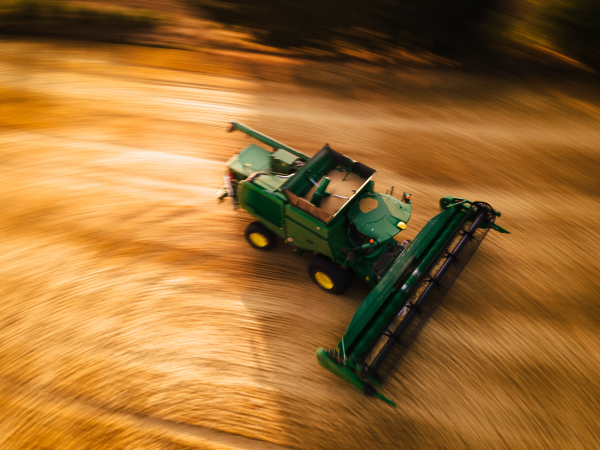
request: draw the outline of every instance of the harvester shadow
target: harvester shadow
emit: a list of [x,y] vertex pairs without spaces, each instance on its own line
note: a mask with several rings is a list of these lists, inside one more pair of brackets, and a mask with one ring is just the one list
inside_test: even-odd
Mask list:
[[369,292],[370,288],[359,280],[354,279],[347,293],[341,296],[330,295],[312,283],[307,273],[307,266],[314,255],[306,253],[300,257],[293,257],[292,248],[279,243],[271,252],[262,252],[253,249],[249,250],[244,277],[253,281],[241,298],[245,308],[256,324],[256,331],[245,344],[252,361],[251,378],[275,404],[271,406],[279,411],[281,427],[291,441],[289,445],[303,446],[298,431],[306,428],[307,417],[291,405],[315,403],[322,396],[318,392],[327,391],[328,386],[318,382],[326,375],[315,359],[315,350],[322,345],[333,345],[337,336],[345,330],[355,310]]

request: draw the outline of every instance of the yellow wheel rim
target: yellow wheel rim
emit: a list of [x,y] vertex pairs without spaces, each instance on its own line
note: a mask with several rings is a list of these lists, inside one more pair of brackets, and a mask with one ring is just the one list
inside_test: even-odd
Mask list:
[[250,241],[256,246],[259,247],[266,247],[269,243],[268,239],[263,235],[255,232],[256,233],[251,233],[249,236]]
[[333,288],[334,284],[330,277],[326,274],[322,272],[316,272],[314,276],[318,284],[325,289],[329,290]]

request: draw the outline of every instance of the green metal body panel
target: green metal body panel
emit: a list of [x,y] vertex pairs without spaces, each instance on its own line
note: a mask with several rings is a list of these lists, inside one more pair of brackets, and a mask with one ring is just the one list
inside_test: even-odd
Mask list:
[[392,196],[370,191],[364,193],[350,206],[347,214],[349,219],[361,233],[374,239],[381,242],[386,241],[394,237],[399,231],[398,224],[403,221],[404,227],[409,220],[411,213],[411,204],[402,202],[402,201]]
[[323,254],[333,259],[333,253],[329,241],[319,236],[319,235],[305,227],[306,223],[304,225],[293,220],[288,217],[285,217],[284,222],[286,235],[290,237],[294,241],[290,241],[294,246],[301,249]]
[[292,172],[293,164],[299,159],[297,155],[293,154],[286,150],[278,149],[270,155],[270,162],[272,169],[276,172],[284,174],[289,174]]
[[325,225],[316,218],[301,210],[289,204],[287,204],[285,208],[285,216],[291,220],[295,221],[321,238],[327,240],[331,238],[335,235],[335,227],[331,229],[330,224]]
[[256,145],[253,144],[246,147],[237,154],[232,157],[227,163],[229,170],[235,174],[235,178],[239,180],[243,180],[253,173],[267,170],[269,168],[270,158],[270,152]]
[[243,180],[239,185],[237,196],[240,202],[240,206],[244,208],[249,213],[261,221],[265,226],[276,234],[281,237],[285,237],[283,215],[284,217],[284,202],[280,199],[253,184]]
[[283,201],[287,202],[286,197],[282,193],[278,192],[285,179],[279,178],[277,176],[270,174],[261,174],[254,179],[253,184],[258,187],[280,199]]

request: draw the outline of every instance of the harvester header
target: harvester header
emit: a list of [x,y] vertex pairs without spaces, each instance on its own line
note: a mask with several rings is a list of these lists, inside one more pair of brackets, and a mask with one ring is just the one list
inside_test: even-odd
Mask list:
[[330,349],[317,348],[316,354],[319,364],[353,385],[368,396],[376,396],[389,404],[395,404],[378,391],[387,375],[415,339],[443,297],[490,229],[508,233],[494,222],[501,215],[488,204],[447,196],[440,200],[441,212],[430,220],[411,242],[397,240],[397,235],[407,227],[412,209],[410,194],[406,192],[399,199],[391,193],[382,194],[375,191],[373,177],[376,171],[335,151],[327,144],[311,158],[306,155],[240,123],[233,122],[229,131],[239,130],[268,146],[270,150],[251,144],[229,159],[224,177],[225,185],[218,193],[218,198],[230,197],[233,207],[240,207],[256,218],[246,229],[246,238],[252,246],[260,250],[271,250],[279,237],[292,246],[296,255],[309,251],[316,255],[308,266],[308,273],[313,282],[327,292],[340,295],[350,286],[351,274],[372,286],[372,290],[356,311],[344,335],[336,346]]

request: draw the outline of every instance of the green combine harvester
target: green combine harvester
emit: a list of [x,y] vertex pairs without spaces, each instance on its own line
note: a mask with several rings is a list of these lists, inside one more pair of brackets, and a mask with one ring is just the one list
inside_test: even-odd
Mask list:
[[501,215],[488,204],[447,196],[440,200],[441,212],[430,220],[412,241],[400,242],[394,238],[406,227],[411,215],[410,194],[405,192],[399,199],[390,192],[384,194],[374,191],[374,169],[334,151],[328,144],[311,157],[239,123],[233,122],[229,131],[239,130],[273,149],[269,150],[251,144],[229,159],[224,177],[225,185],[216,196],[220,199],[229,197],[234,208],[241,207],[258,220],[248,226],[245,233],[250,245],[261,250],[272,250],[278,237],[292,246],[296,255],[309,251],[315,255],[308,267],[308,275],[321,289],[334,294],[342,294],[350,285],[352,272],[371,286],[372,290],[356,311],[345,334],[333,349],[317,348],[316,355],[319,364],[356,387],[366,395],[375,396],[390,404],[395,404],[377,391],[393,367],[402,357],[489,230],[508,232],[493,222]]

